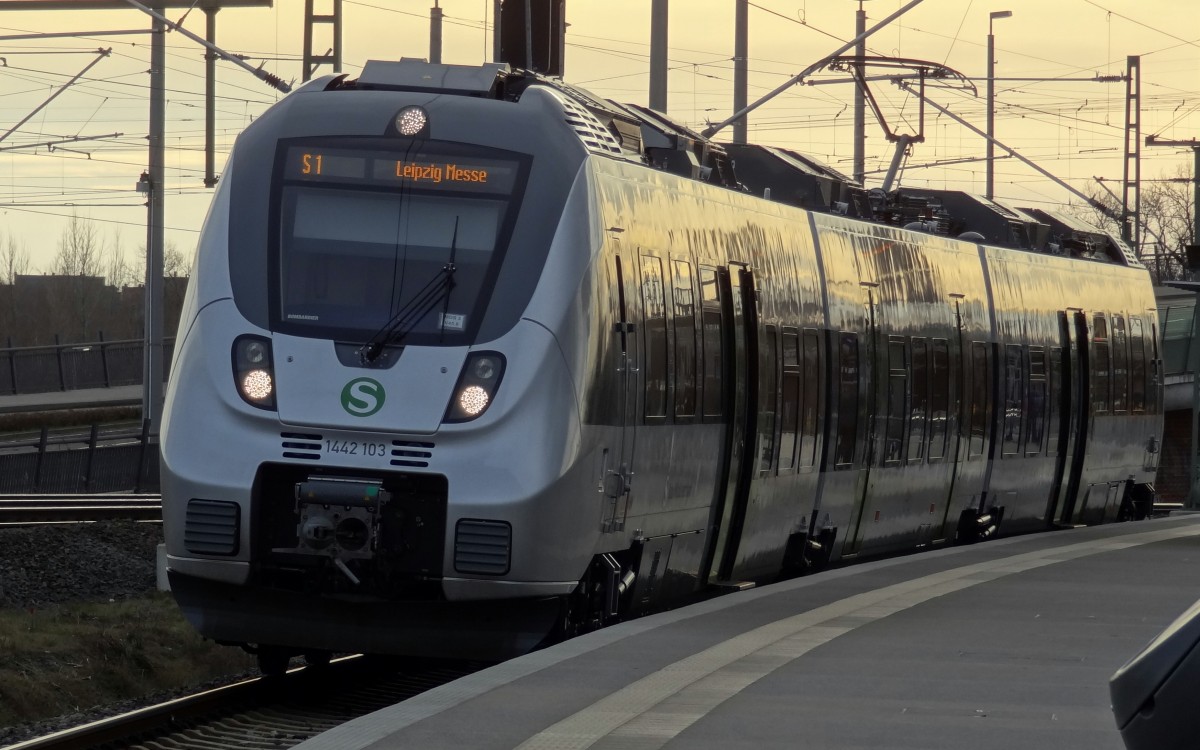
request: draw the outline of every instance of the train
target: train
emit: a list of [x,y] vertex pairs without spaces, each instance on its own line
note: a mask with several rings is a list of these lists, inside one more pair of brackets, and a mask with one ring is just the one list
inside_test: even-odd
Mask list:
[[317,78],[275,104],[239,135],[206,217],[183,308],[161,427],[161,490],[169,585],[184,615],[203,636],[255,652],[264,671],[280,672],[295,655],[317,663],[340,651],[492,660],[524,653],[548,641],[689,600],[850,561],[1042,530],[1144,517],[1151,512],[1163,421],[1158,323],[1149,273],[1125,243],[1063,212],[1015,207],[961,191],[868,189],[794,149],[713,141],[660,112],[606,100],[568,83],[500,64],[457,66],[405,61],[370,61],[358,75]]

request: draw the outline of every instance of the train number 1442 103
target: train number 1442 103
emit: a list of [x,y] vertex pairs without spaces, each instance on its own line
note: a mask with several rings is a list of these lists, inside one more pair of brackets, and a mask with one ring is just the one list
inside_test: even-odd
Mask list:
[[330,453],[338,453],[348,455],[358,455],[370,457],[387,455],[387,446],[383,443],[335,440],[325,440],[325,452]]

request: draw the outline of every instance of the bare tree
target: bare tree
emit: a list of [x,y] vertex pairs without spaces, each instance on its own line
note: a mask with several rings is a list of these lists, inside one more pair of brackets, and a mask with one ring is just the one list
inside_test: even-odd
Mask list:
[[139,284],[140,278],[139,269],[137,265],[129,261],[122,246],[121,237],[119,230],[115,230],[112,235],[107,247],[105,267],[105,274],[108,284],[118,289]]
[[63,311],[63,316],[57,321],[60,333],[68,339],[85,340],[88,335],[95,335],[89,328],[92,324],[96,307],[105,287],[102,275],[104,271],[103,248],[95,226],[91,221],[74,214],[60,237],[59,248],[53,267],[54,274],[61,277],[56,286],[58,296],[67,298],[55,300],[57,309]]
[[190,267],[190,259],[172,242],[168,242],[164,255],[164,300],[165,334],[174,335],[176,331],[186,292]]
[[0,236],[0,329],[9,333],[1,344],[11,341],[12,334],[19,329],[18,322],[20,318],[21,304],[17,297],[16,281],[18,276],[29,272],[30,264],[29,252],[10,234],[6,236]]
[[[1196,243],[1191,178],[1187,170],[1180,168],[1174,177],[1156,181],[1145,181],[1140,201],[1140,235],[1133,244],[1138,255],[1151,270],[1156,283],[1182,278],[1186,269],[1186,245]],[[1096,188],[1088,192],[1102,207],[1091,206],[1077,210],[1078,216],[1119,237],[1122,229],[1116,218],[1123,212],[1120,200],[1106,190]]]
[[99,276],[103,273],[102,245],[95,226],[88,219],[82,219],[74,212],[67,227],[63,230],[59,243],[59,249],[53,265],[53,271],[56,275],[69,276]]
[[178,247],[173,241],[167,241],[164,255],[164,277],[169,278],[186,278],[189,274],[191,261]]
[[1159,281],[1184,278],[1187,268],[1186,246],[1196,243],[1194,207],[1191,174],[1182,167],[1176,170],[1175,176],[1167,180],[1149,183],[1143,194],[1141,202],[1141,222],[1144,232],[1141,245],[1144,261],[1154,269]]
[[0,284],[15,284],[17,275],[28,274],[31,264],[30,255],[23,245],[18,244],[15,238],[11,234],[6,236],[0,235]]

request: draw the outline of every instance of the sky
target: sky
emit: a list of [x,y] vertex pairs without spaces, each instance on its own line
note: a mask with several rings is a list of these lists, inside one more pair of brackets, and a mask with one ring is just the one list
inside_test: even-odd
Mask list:
[[[1095,82],[1095,76],[1123,75],[1128,55],[1141,55],[1142,180],[1192,176],[1192,149],[1143,145],[1148,134],[1163,140],[1200,139],[1200,2],[1189,0],[925,0],[868,39],[868,54],[922,59],[951,67],[977,88],[931,88],[926,96],[982,129],[986,111],[986,48],[990,13],[1009,9],[1013,16],[993,21],[996,53],[996,138],[1082,192],[1095,191],[1098,177],[1120,195],[1125,133],[1126,84]],[[20,127],[0,138],[0,240],[12,238],[29,253],[32,273],[50,271],[71,216],[90,223],[107,245],[119,247],[131,263],[142,263],[147,212],[135,185],[147,162],[149,35],[100,35],[101,30],[148,30],[151,19],[137,10],[9,11],[0,0],[0,37],[80,31],[79,36],[0,40],[0,135],[13,128],[108,48],[113,50]],[[343,71],[355,76],[367,60],[429,56],[429,10],[435,1],[444,10],[443,63],[476,65],[490,58],[490,0],[343,0]],[[204,49],[178,32],[167,36],[166,240],[188,256],[192,253],[213,191],[204,186]],[[567,0],[566,80],[619,102],[648,103],[650,0]],[[670,0],[668,113],[698,128],[732,114],[734,0]],[[751,0],[749,11],[749,100],[754,101],[852,39],[858,0]],[[848,174],[852,171],[853,86],[843,82],[796,86],[749,115],[748,140],[798,149]],[[295,85],[301,84],[304,0],[276,0],[270,8],[228,8],[217,13],[218,45]],[[904,186],[960,189],[983,194],[985,140],[952,119],[926,107],[922,142],[914,144],[899,182]],[[239,67],[222,61],[218,64],[217,174],[237,134],[283,95]],[[995,196],[1004,202],[1051,208],[1081,204],[1078,197],[1011,157],[996,161]],[[871,86],[893,131],[920,133],[919,100],[884,80]],[[867,187],[880,185],[894,149],[868,111],[866,151]],[[865,0],[868,28],[908,4],[908,0]],[[204,13],[177,9],[166,14],[195,34],[204,35]],[[333,45],[327,26],[315,38],[318,53]],[[314,0],[317,13],[331,12],[333,0]],[[808,81],[844,79],[844,74],[818,73]]]

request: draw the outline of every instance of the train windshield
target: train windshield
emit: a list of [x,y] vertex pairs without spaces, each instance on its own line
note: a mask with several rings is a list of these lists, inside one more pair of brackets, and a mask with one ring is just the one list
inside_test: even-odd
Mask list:
[[306,144],[285,149],[280,207],[276,330],[302,335],[365,341],[392,322],[401,321],[406,343],[459,345],[470,342],[486,303],[511,228],[514,198],[524,168],[520,160],[471,153],[407,152],[321,148]]

